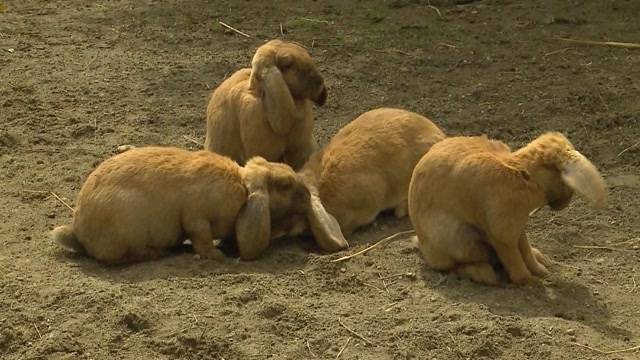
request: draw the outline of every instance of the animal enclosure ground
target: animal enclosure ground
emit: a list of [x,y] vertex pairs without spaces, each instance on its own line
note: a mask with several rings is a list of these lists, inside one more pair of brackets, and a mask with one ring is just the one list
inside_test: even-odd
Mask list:
[[[604,355],[595,351],[624,350],[640,345],[640,249],[640,50],[568,43],[557,38],[631,42],[640,40],[640,2],[632,0],[584,1],[458,1],[365,1],[243,1],[165,0],[67,1],[7,0],[0,3],[0,357],[6,359],[283,359],[495,359],[638,359],[640,351]],[[229,74],[249,64],[253,51],[265,40],[278,37],[298,41],[310,49],[325,77],[330,94],[326,106],[317,109],[315,133],[322,143],[356,115],[382,105],[406,108],[428,116],[449,134],[488,134],[517,147],[546,130],[562,131],[601,169],[610,187],[610,206],[605,210],[591,210],[579,196],[565,212],[540,211],[531,218],[529,240],[555,261],[544,288],[488,287],[441,275],[426,268],[406,238],[339,264],[329,260],[364,247],[387,235],[411,228],[409,222],[386,216],[350,239],[352,250],[326,257],[307,239],[286,239],[273,246],[260,260],[252,262],[195,260],[190,250],[161,260],[120,268],[105,268],[88,259],[61,251],[48,239],[48,230],[70,221],[70,212],[52,193],[72,204],[85,177],[101,161],[114,154],[118,145],[162,144],[194,149],[204,140],[204,117],[207,95]],[[250,39],[221,28],[219,20],[251,35]]]

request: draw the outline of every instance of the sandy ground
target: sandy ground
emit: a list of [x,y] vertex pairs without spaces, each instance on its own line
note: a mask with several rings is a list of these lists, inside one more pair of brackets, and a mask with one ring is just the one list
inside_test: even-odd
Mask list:
[[[233,1],[173,0],[59,1],[0,1],[0,335],[0,358],[9,359],[309,359],[345,359],[639,359],[640,351],[604,355],[579,344],[606,351],[640,346],[640,307],[637,271],[640,266],[640,145],[623,151],[640,140],[640,50],[580,45],[557,40],[561,37],[632,42],[640,40],[640,2],[631,0],[555,1],[449,1]],[[195,260],[189,249],[160,261],[107,269],[88,259],[61,251],[47,238],[50,228],[70,221],[70,211],[49,193],[54,192],[72,205],[84,178],[99,162],[112,155],[119,144],[160,144],[195,149],[204,137],[204,115],[207,96],[228,74],[248,65],[254,49],[266,40],[279,37],[300,42],[310,48],[329,85],[328,105],[317,109],[316,134],[323,144],[340,127],[364,111],[385,105],[409,109],[430,117],[449,134],[488,134],[517,147],[546,130],[563,131],[602,171],[610,187],[611,204],[606,210],[592,211],[580,197],[564,212],[540,211],[533,216],[529,229],[530,240],[553,259],[552,274],[543,288],[487,287],[429,271],[405,238],[344,263],[332,263],[307,239],[287,239],[275,245],[257,262]],[[410,228],[408,221],[385,216],[350,239],[354,252],[385,236]],[[219,19],[253,36],[247,38],[222,30]],[[585,248],[576,246],[606,246],[614,249]]]

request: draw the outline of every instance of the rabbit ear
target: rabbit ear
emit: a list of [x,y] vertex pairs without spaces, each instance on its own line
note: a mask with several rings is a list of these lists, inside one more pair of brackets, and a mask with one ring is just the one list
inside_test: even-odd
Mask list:
[[339,224],[335,218],[327,212],[321,202],[320,198],[312,192],[310,200],[310,206],[307,215],[307,220],[316,243],[325,251],[333,252],[347,248],[349,245],[342,232]]
[[249,193],[247,200],[244,206],[240,211],[235,223],[236,239],[240,256],[243,260],[250,260],[259,257],[268,246],[271,234],[271,228],[269,201],[269,195],[266,189],[266,183],[267,171],[262,166],[266,161],[260,157],[256,157],[251,159],[243,169],[243,182]]
[[267,118],[273,130],[279,134],[287,134],[290,130],[295,120],[295,112],[296,106],[293,98],[281,72],[278,68],[274,66],[265,73],[263,79],[263,102]]
[[593,205],[597,207],[602,208],[606,206],[608,194],[605,182],[595,166],[582,154],[576,150],[569,150],[567,158],[561,165],[561,175],[564,182],[570,187],[583,195],[590,200]]
[[276,55],[272,54],[266,55],[256,54],[252,62],[252,71],[250,77],[251,88],[262,98],[266,118],[275,133],[283,135],[288,134],[294,123],[296,106],[288,86],[280,70],[276,64]]

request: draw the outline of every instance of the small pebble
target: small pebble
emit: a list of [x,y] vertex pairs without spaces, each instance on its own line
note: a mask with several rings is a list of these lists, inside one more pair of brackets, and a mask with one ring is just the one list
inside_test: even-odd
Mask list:
[[341,269],[340,267],[340,271],[344,273],[345,271],[346,273],[346,268],[342,267]]
[[566,334],[570,336],[576,335],[575,334],[575,330],[571,328],[570,328],[566,330]]

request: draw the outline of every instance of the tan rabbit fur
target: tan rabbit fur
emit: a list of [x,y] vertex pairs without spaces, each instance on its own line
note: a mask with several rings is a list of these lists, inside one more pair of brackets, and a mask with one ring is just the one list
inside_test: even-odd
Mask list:
[[414,170],[409,191],[409,214],[417,234],[418,247],[428,265],[437,270],[457,272],[481,283],[496,285],[499,281],[491,261],[496,257],[504,267],[511,281],[517,284],[534,284],[547,275],[546,260],[540,251],[530,246],[525,231],[530,212],[548,204],[553,210],[561,210],[569,204],[574,191],[580,192],[598,207],[606,207],[607,197],[606,185],[595,166],[572,146],[567,138],[560,133],[550,132],[542,135],[521,149],[512,152],[507,145],[483,136],[449,138],[435,145],[420,161]]
[[163,147],[145,147],[130,150],[106,160],[89,175],[78,196],[72,225],[56,227],[51,235],[63,247],[85,253],[106,264],[121,264],[159,258],[188,238],[192,240],[194,252],[205,258],[220,258],[224,255],[213,244],[213,239],[223,239],[235,235],[240,257],[244,259],[253,259],[259,256],[268,245],[271,238],[271,218],[276,222],[286,214],[311,216],[317,218],[329,215],[312,211],[309,192],[299,176],[288,165],[268,162],[262,158],[253,158],[243,167],[226,157],[207,151],[190,152],[182,149]]
[[326,102],[327,92],[324,81],[308,52],[298,44],[276,40],[272,40],[258,48],[252,60],[252,68],[240,70],[227,79],[212,93],[207,110],[207,131],[205,143],[205,149],[230,157],[241,164],[253,156],[260,156],[270,161],[285,162],[296,169],[302,166],[317,146],[312,134],[313,122],[312,101],[321,106]]
[[314,154],[300,172],[312,191],[312,200],[317,193],[327,211],[336,218],[344,235],[352,233],[356,228],[371,223],[382,210],[395,209],[396,216],[403,217],[407,215],[407,195],[409,183],[414,166],[431,146],[445,137],[444,133],[428,119],[418,114],[406,110],[391,108],[379,108],[362,114],[340,130],[323,150]]

